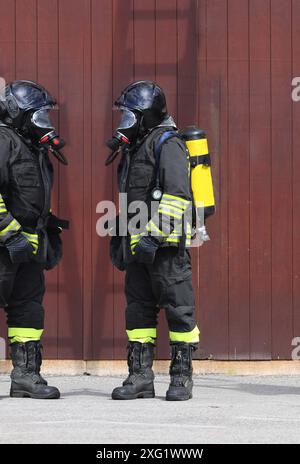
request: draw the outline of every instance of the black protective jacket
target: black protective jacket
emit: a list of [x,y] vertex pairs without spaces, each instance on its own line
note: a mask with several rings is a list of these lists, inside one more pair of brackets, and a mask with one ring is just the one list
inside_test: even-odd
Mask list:
[[[161,246],[178,246],[182,241],[182,220],[184,213],[188,218],[188,213],[192,208],[192,200],[190,180],[190,166],[188,153],[184,142],[177,137],[167,140],[162,146],[158,170],[159,182],[163,195],[160,201],[154,201],[151,194],[156,183],[157,161],[155,154],[155,145],[165,131],[176,130],[175,122],[169,116],[161,125],[156,127],[143,139],[130,149],[125,149],[118,169],[119,191],[127,194],[128,210],[135,201],[135,211],[139,202],[147,203],[148,213],[143,222],[137,224],[139,231],[130,233],[130,247],[132,252],[136,243],[145,232],[156,236],[160,241]],[[191,238],[191,224],[187,224],[187,229],[184,238],[184,245],[189,246]],[[135,212],[128,212],[129,221],[134,217]]]
[[51,214],[51,193],[53,182],[53,168],[48,156],[47,150],[35,148],[27,145],[23,139],[7,126],[0,124],[0,245],[5,246],[5,241],[15,234],[21,225],[23,232],[37,233],[39,238],[38,252],[34,259],[45,264],[46,269],[54,266],[53,258],[56,262],[61,252],[61,242],[58,238],[59,226],[67,226]]

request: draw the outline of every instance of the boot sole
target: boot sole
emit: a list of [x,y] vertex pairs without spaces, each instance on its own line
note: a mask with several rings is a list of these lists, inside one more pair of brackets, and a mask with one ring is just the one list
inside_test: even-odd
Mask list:
[[112,394],[112,399],[115,400],[130,400],[144,398],[144,399],[149,398],[154,398],[155,396],[155,392],[149,392],[145,391],[147,392],[140,392],[134,395],[127,395],[125,396],[116,394]]
[[191,394],[184,397],[168,396],[167,394],[166,399],[166,401],[186,401],[193,398],[193,395]]
[[22,398],[41,399],[58,399],[60,398],[60,394],[59,394],[44,396],[35,395],[25,391],[10,391],[10,397],[13,398]]

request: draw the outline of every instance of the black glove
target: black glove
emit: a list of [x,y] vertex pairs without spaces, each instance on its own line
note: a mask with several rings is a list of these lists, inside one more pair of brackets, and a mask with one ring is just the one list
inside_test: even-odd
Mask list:
[[34,251],[34,248],[22,233],[20,233],[12,237],[5,243],[5,247],[6,247],[9,253],[12,263],[21,263],[28,262],[32,256]]
[[159,240],[155,237],[151,236],[143,236],[139,242],[137,244],[134,250],[134,256],[136,261],[140,263],[148,264],[152,264],[154,261],[156,252],[160,244]]

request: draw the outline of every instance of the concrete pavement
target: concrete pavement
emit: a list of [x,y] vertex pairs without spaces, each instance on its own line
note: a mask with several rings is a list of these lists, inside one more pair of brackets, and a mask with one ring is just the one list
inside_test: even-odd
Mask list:
[[195,377],[194,399],[190,401],[173,403],[164,401],[164,397],[168,384],[168,376],[161,375],[156,378],[156,399],[117,402],[110,399],[110,391],[122,381],[121,377],[76,376],[70,377],[48,377],[49,384],[59,386],[63,397],[56,401],[46,401],[26,399],[12,399],[8,398],[9,380],[8,375],[0,375],[0,443],[87,443],[110,444],[114,443],[163,444],[250,443],[300,443],[299,427],[300,423],[300,376],[240,376],[206,375]]

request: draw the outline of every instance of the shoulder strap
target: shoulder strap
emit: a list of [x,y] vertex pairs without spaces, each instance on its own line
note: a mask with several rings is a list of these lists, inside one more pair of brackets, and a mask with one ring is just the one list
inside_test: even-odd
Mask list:
[[176,131],[172,130],[168,130],[163,133],[155,143],[154,141],[154,151],[156,162],[159,166],[159,163],[162,147],[165,142],[170,139],[174,137],[180,137],[180,136]]
[[154,149],[155,163],[156,163],[155,168],[155,172],[156,182],[158,186],[159,184],[159,171],[160,157],[163,144],[168,140],[174,137],[176,137],[181,138],[179,134],[174,130],[170,130],[166,131],[160,136],[158,140],[154,142]]

